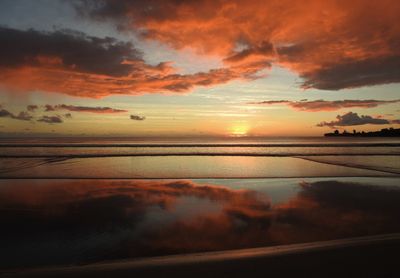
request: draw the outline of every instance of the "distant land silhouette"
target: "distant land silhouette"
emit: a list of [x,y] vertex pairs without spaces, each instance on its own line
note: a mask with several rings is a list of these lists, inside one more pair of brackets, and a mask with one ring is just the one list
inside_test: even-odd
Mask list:
[[348,132],[345,130],[341,133],[337,130],[331,133],[325,133],[324,136],[329,137],[400,137],[400,127],[399,129],[389,128],[384,128],[386,129],[382,129],[379,131],[374,131],[368,132],[352,130],[354,131],[352,133]]

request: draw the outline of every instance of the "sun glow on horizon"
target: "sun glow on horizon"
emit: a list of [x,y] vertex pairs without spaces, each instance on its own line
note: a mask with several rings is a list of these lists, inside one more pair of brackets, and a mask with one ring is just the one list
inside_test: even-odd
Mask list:
[[248,134],[249,128],[247,125],[241,124],[243,125],[236,125],[231,127],[229,131],[230,131],[230,136],[239,137],[246,136]]

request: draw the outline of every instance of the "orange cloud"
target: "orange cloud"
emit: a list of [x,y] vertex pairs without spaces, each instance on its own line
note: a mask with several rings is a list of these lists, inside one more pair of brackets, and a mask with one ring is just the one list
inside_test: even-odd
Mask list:
[[301,87],[334,90],[371,85],[400,82],[400,27],[397,23],[400,12],[400,2],[394,0],[352,1],[320,0],[294,1],[287,0],[277,1],[238,1],[184,1],[180,2],[159,0],[126,2],[111,0],[107,0],[97,5],[91,1],[83,1],[75,6],[80,13],[98,19],[113,19],[121,29],[133,30],[143,37],[163,42],[177,49],[192,47],[200,53],[220,55],[227,65],[248,59],[274,62],[298,73],[305,80]]
[[227,68],[213,69],[207,72],[200,72],[192,74],[178,74],[169,62],[162,62],[154,66],[145,63],[141,57],[141,53],[129,43],[120,42],[111,38],[98,38],[71,31],[40,32],[33,30],[23,31],[1,27],[0,36],[7,44],[0,46],[0,84],[10,89],[25,91],[39,90],[51,92],[57,92],[75,96],[98,98],[115,94],[168,93],[179,93],[186,92],[197,86],[209,86],[225,83],[234,79],[242,79],[255,78],[258,71],[270,66],[269,62],[256,60],[239,63]]
[[374,100],[371,99],[367,100],[338,100],[334,101],[316,100],[311,101],[305,100],[298,101],[280,100],[273,100],[257,102],[251,102],[247,104],[268,105],[283,104],[288,106],[296,110],[303,111],[311,112],[326,111],[334,111],[345,108],[351,108],[355,107],[362,108],[373,108],[382,105],[396,103],[400,102],[400,100],[387,100],[389,101],[381,100]]
[[40,32],[32,30],[22,31],[1,27],[0,36],[7,43],[0,45],[0,84],[11,89],[27,91],[34,90],[58,92],[70,95],[97,98],[115,94],[180,93],[187,92],[198,86],[212,86],[238,79],[251,79],[263,77],[260,72],[274,64],[288,68],[303,78],[302,87],[331,90],[400,82],[400,27],[397,23],[400,12],[400,2],[395,0],[345,1],[329,0],[325,1],[311,0],[293,2],[289,0],[275,1],[242,0],[230,1],[217,0],[187,1],[124,1],[108,0],[102,1],[78,0],[73,3],[80,14],[94,19],[111,20],[122,30],[131,30],[142,38],[155,40],[177,49],[189,47],[204,55],[218,55],[225,67],[192,74],[178,74],[169,61],[150,66],[143,60],[141,52],[130,43],[110,38],[98,38],[71,31]]

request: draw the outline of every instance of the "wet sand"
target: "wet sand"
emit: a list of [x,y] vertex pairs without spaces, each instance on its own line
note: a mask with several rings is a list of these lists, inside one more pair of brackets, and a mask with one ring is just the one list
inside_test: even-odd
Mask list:
[[[341,158],[337,155],[327,163],[321,158],[312,158],[282,157],[242,156],[132,156],[84,158],[70,158],[66,159],[61,157],[55,158],[0,158],[0,179],[13,179],[17,178],[34,179],[40,178],[45,179],[69,179],[73,178],[112,179],[146,178],[155,179],[235,178],[267,178],[312,177],[361,177],[398,176],[399,172],[397,160],[398,156],[374,156],[374,165],[345,165],[340,160],[337,166],[333,160]],[[395,161],[397,168],[390,170],[386,168],[382,169],[388,160]],[[362,156],[358,161],[366,160],[368,156]],[[356,155],[347,160],[354,161]],[[375,165],[381,165],[374,169]]]
[[58,267],[19,271],[10,271],[1,277],[190,277],[292,277],[398,277],[400,273],[398,266],[398,254],[400,250],[400,233],[382,235],[300,244],[296,244],[273,247],[257,248],[228,251],[212,252],[137,259],[68,267]]

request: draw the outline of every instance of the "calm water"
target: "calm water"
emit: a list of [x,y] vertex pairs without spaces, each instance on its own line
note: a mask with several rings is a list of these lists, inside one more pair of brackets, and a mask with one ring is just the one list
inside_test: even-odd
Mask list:
[[392,139],[356,139],[294,138],[210,140],[199,142],[177,140],[146,142],[142,140],[116,139],[59,139],[0,140],[0,244],[1,248],[0,269],[80,264],[111,260],[182,253],[266,246],[396,232],[400,232],[400,142]]
[[49,139],[4,139],[0,141],[0,177],[7,178],[169,178],[249,178],[272,177],[315,177],[338,176],[387,176],[400,174],[400,140],[376,138],[269,138],[243,139],[239,138],[189,141],[189,139],[175,139],[147,142],[143,140],[87,138],[83,139],[69,138],[51,138]]

